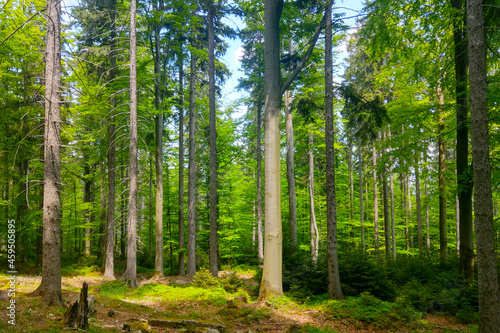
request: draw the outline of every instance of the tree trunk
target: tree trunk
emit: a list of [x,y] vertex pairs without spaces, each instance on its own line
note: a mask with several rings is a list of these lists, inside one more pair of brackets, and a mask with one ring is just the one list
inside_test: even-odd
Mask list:
[[445,175],[445,148],[443,134],[444,136],[444,119],[443,110],[441,109],[439,114],[438,133],[439,138],[438,141],[438,146],[439,152],[438,159],[439,197],[439,224],[440,246],[440,254],[441,260],[447,260],[447,228],[446,205],[446,198]]
[[264,263],[262,281],[259,296],[260,301],[266,299],[273,295],[282,295],[282,232],[281,221],[280,146],[280,133],[279,129],[281,108],[280,65],[280,48],[279,23],[283,7],[283,0],[264,0],[265,18],[265,89],[264,144],[265,176],[265,230]]
[[178,261],[179,275],[185,276],[186,272],[185,273],[184,253],[184,202],[184,105],[184,95],[183,78],[184,74],[183,67],[183,48],[181,44],[181,50],[179,53],[179,83],[178,100],[179,122],[179,182],[178,186],[179,200],[178,224],[179,232],[179,250]]
[[45,121],[44,144],[44,183],[43,206],[43,245],[42,278],[41,285],[35,290],[34,295],[42,295],[44,302],[48,305],[62,306],[61,277],[60,226],[61,212],[61,205],[60,194],[61,190],[60,157],[61,142],[60,137],[60,126],[61,122],[60,111],[61,70],[60,39],[60,30],[61,2],[57,0],[49,0],[47,4],[47,24],[45,90]]
[[[386,256],[389,257],[391,254],[391,236],[390,216],[389,197],[388,199],[389,194],[387,178],[387,167],[385,162],[383,162],[382,169],[383,198],[384,212],[384,240]],[[382,159],[386,153],[386,149],[382,149]],[[383,140],[386,141],[386,135],[384,130],[383,136]]]
[[[430,224],[429,207],[429,203],[428,182],[427,178],[429,174],[425,171],[424,172],[424,183],[425,209],[426,231],[426,241],[427,253],[429,256],[430,252]],[[425,147],[424,154],[424,165],[426,171],[427,168],[427,155],[428,147]]]
[[84,156],[85,161],[84,170],[84,205],[85,203],[84,216],[85,222],[84,233],[85,255],[90,256],[91,238],[90,208],[91,204],[91,193],[92,181],[91,168],[88,162],[90,157],[86,154]]
[[209,197],[210,211],[209,219],[210,223],[210,235],[209,239],[210,247],[209,259],[210,271],[213,277],[218,277],[218,241],[217,237],[218,225],[218,211],[217,207],[218,203],[217,182],[217,154],[216,139],[217,135],[216,128],[215,91],[215,82],[214,31],[214,5],[210,1],[208,11],[208,44],[209,74],[209,121],[210,135],[209,139],[210,147],[210,181],[210,193]]
[[[396,247],[396,242],[395,221],[395,214],[394,193],[394,182],[392,170],[392,165],[390,168],[389,180],[390,184],[389,184],[391,212],[391,226],[392,248],[392,256],[395,260],[397,254]],[[392,156],[391,159],[392,161]]]
[[136,34],[136,1],[132,0],[130,10],[130,102],[130,135],[129,184],[130,188],[129,193],[128,211],[127,250],[127,267],[123,277],[124,280],[130,281],[130,286],[133,288],[137,287],[137,280],[136,276],[137,272],[136,262],[137,250],[137,219],[138,173],[138,159],[137,155],[138,151],[137,142],[137,90]]
[[422,222],[421,212],[420,189],[420,183],[419,162],[420,164],[419,155],[421,153],[417,153],[416,157],[415,166],[415,174],[416,184],[415,182],[416,190],[416,197],[417,223],[418,243],[420,257],[424,255],[423,243]]
[[363,192],[363,164],[362,147],[360,139],[359,142],[360,141],[358,145],[358,172],[359,184],[360,206],[360,212],[361,234],[361,245],[363,253],[365,252],[365,242],[364,219],[364,215]]
[[375,146],[375,142],[372,148],[373,171],[373,190],[374,212],[374,234],[375,250],[375,254],[378,255],[379,249],[379,242],[378,219],[378,197],[377,174],[377,154]]
[[311,255],[311,262],[313,267],[316,267],[317,262],[318,258],[319,246],[319,234],[316,220],[315,211],[314,188],[314,166],[313,143],[313,133],[311,128],[309,135],[309,176],[308,174],[309,182],[309,193],[310,215],[310,233]]
[[470,76],[471,122],[472,154],[474,169],[474,189],[475,215],[477,235],[479,318],[479,332],[500,332],[500,297],[494,235],[493,206],[491,183],[491,175],[487,102],[487,89],[486,44],[484,35],[483,0],[468,0],[467,5],[468,38]]
[[[163,203],[164,196],[163,181],[163,141],[164,119],[163,111],[161,108],[161,82],[160,77],[161,73],[160,62],[160,26],[155,24],[154,29],[155,34],[154,43],[154,54],[153,58],[154,62],[154,91],[155,97],[154,102],[155,108],[158,113],[155,118],[155,171],[156,182],[155,205],[155,264],[154,277],[156,278],[164,275],[163,270],[164,263],[163,262]],[[159,10],[157,4],[155,4],[157,10]]]
[[262,156],[261,139],[262,107],[262,103],[258,101],[257,106],[257,137],[256,150],[257,168],[256,172],[257,200],[257,238],[258,256],[259,262],[263,262],[264,256],[262,217],[263,213],[262,208]]
[[347,151],[348,160],[349,178],[349,216],[350,220],[354,220],[354,188],[353,167],[353,154],[352,150],[353,150],[352,138],[350,136],[348,140]]
[[293,126],[292,101],[291,92],[287,90],[284,97],[285,105],[285,115],[286,117],[285,122],[287,146],[287,154],[286,159],[288,188],[289,214],[290,242],[290,246],[295,250],[297,247],[297,220],[296,197],[295,175],[294,166],[294,147]]
[[188,218],[187,227],[188,231],[187,254],[187,274],[192,277],[196,272],[196,189],[196,160],[195,156],[196,150],[195,141],[196,127],[196,97],[195,93],[196,89],[196,57],[193,52],[191,52],[189,93],[190,97],[189,112],[189,150],[188,173]]
[[474,269],[473,237],[472,216],[472,180],[469,168],[469,163],[468,159],[469,153],[468,112],[467,89],[468,56],[467,51],[467,40],[464,20],[465,20],[462,0],[451,0],[452,7],[457,11],[453,20],[453,24],[455,55],[455,80],[457,127],[456,158],[457,176],[457,184],[459,201],[460,241],[460,270],[464,277],[471,282],[473,281]]
[[340,281],[337,248],[336,208],[337,208],[335,188],[335,159],[334,142],[333,109],[333,81],[332,26],[332,4],[330,1],[325,8],[325,16],[326,20],[325,25],[325,148],[326,170],[326,191],[327,225],[327,247],[328,269],[328,293],[330,299],[343,299]]
[[[294,160],[294,137],[293,124],[292,101],[292,94],[290,90],[284,92],[284,98],[285,128],[287,147],[286,163],[287,169],[288,199],[289,205],[289,218],[290,240],[290,245],[294,252],[296,250],[298,245],[297,240],[297,224],[296,191],[295,177]],[[293,41],[290,37],[289,42],[289,53],[290,55],[294,53],[294,48]]]

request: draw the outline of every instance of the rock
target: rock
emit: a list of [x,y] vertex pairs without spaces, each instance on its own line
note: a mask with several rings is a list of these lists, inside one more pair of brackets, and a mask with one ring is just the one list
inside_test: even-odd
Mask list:
[[141,319],[130,319],[126,321],[126,322],[123,326],[123,330],[124,328],[125,332],[136,333],[136,332],[143,333],[149,333],[151,332],[151,328],[148,322],[148,321]]
[[[214,332],[225,333],[227,328],[223,325],[208,322],[193,320],[176,320],[172,319],[168,320],[149,319],[149,324],[154,327],[173,328],[206,329],[200,332],[209,332],[216,333]],[[216,331],[207,331],[208,329],[212,329]]]
[[116,312],[112,309],[111,308],[108,312],[108,316],[110,317],[114,317],[115,313]]
[[176,280],[175,283],[179,285],[188,285],[189,283],[188,281],[182,280],[178,279],[180,280]]

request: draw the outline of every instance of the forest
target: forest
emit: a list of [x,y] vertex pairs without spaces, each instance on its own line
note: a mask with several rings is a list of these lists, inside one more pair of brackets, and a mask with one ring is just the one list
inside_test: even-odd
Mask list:
[[[365,0],[361,10],[353,9],[354,2],[326,0],[266,1],[161,0],[0,0],[0,189],[0,295],[2,332],[59,332],[70,328],[95,332],[500,332],[500,157],[500,1],[494,0]],[[241,41],[238,73],[231,69],[224,57],[235,41]],[[237,81],[233,98],[227,95],[228,81]]]

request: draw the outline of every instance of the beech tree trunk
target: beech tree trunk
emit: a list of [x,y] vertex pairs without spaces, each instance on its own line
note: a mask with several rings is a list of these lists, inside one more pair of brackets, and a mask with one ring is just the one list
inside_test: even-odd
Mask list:
[[137,254],[137,204],[138,186],[137,129],[137,85],[136,40],[136,1],[132,0],[130,11],[130,65],[130,148],[129,171],[129,196],[128,211],[127,250],[127,267],[123,277],[124,280],[130,281],[130,286],[133,288],[137,287],[137,264],[136,260]]
[[217,206],[218,202],[217,185],[217,154],[216,139],[217,135],[216,128],[215,91],[215,83],[214,30],[214,5],[210,1],[208,11],[208,47],[209,69],[209,121],[210,135],[209,139],[210,147],[210,178],[209,182],[210,192],[209,198],[210,212],[209,216],[210,226],[210,235],[209,239],[210,247],[209,260],[210,272],[214,277],[218,277],[218,241],[217,237],[218,223],[218,211]]
[[264,126],[264,148],[265,170],[265,229],[264,264],[259,299],[263,300],[272,295],[282,295],[282,238],[281,215],[280,152],[280,133],[279,129],[281,108],[280,63],[280,48],[279,23],[283,7],[283,0],[264,0],[265,20],[265,103]]
[[319,234],[316,220],[315,211],[314,188],[314,166],[313,143],[313,133],[310,129],[309,138],[309,150],[308,154],[309,156],[309,173],[308,177],[309,181],[309,193],[310,215],[310,234],[311,256],[311,261],[314,268],[317,264],[319,249]]
[[335,163],[334,140],[333,111],[333,80],[332,27],[332,4],[330,1],[325,8],[325,111],[325,148],[326,170],[326,197],[327,219],[327,247],[328,269],[328,293],[330,299],[343,299],[340,282],[338,256],[336,220],[336,210],[337,206],[335,188]]
[[257,220],[257,240],[258,256],[259,262],[263,262],[264,256],[263,231],[262,217],[263,213],[262,208],[262,159],[261,136],[262,112],[262,103],[258,101],[257,106],[257,137],[256,150],[257,168],[256,172],[257,200],[257,210],[256,214]]
[[479,312],[479,333],[500,332],[500,297],[496,256],[495,249],[495,235],[493,217],[493,204],[491,184],[491,174],[487,102],[487,88],[486,45],[484,33],[483,0],[468,0],[467,5],[468,38],[470,76],[471,122],[472,154],[474,169],[474,189],[475,215],[477,236],[478,280]]
[[61,2],[57,0],[47,0],[47,24],[45,85],[45,121],[44,144],[44,182],[43,205],[43,245],[42,278],[40,286],[34,291],[34,295],[41,295],[44,301],[48,305],[62,306],[61,277],[61,245],[60,230],[61,208],[60,191],[61,193],[60,152],[61,148],[60,129],[61,122],[60,111],[61,70],[60,33]]
[[[188,231],[187,254],[187,274],[192,277],[196,272],[196,220],[195,222],[196,214],[196,160],[195,156],[196,150],[195,141],[196,127],[196,61],[197,63],[196,57],[192,51],[191,53],[190,68],[190,74],[189,93],[190,97],[189,108],[189,142],[188,181],[188,218],[187,227]],[[194,49],[194,44],[191,45]]]
[[287,174],[288,190],[289,212],[290,243],[290,245],[294,250],[297,246],[297,222],[296,199],[295,173],[294,168],[294,141],[293,126],[292,101],[291,92],[287,90],[284,97],[285,105],[285,126],[287,145],[287,154],[286,158]]

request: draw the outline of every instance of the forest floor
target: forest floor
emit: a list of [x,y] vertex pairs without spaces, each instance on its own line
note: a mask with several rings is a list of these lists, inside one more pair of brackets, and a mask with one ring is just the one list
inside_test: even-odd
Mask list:
[[[94,295],[96,302],[96,314],[89,320],[90,326],[89,332],[122,332],[124,323],[131,319],[182,319],[207,321],[227,327],[227,332],[413,332],[473,332],[476,326],[461,324],[454,317],[443,314],[426,314],[418,318],[409,319],[397,314],[383,302],[378,303],[378,308],[371,307],[368,303],[355,303],[355,299],[350,301],[296,302],[286,296],[264,302],[257,302],[256,297],[250,297],[248,293],[258,285],[251,272],[238,272],[239,277],[245,282],[245,290],[230,293],[221,288],[208,290],[183,284],[179,281],[191,282],[184,276],[164,277],[151,281],[151,274],[138,274],[140,287],[133,290],[122,282],[106,280],[97,272],[86,272],[81,275],[65,275],[62,280],[64,307],[46,307],[40,297],[33,297],[29,295],[40,283],[42,277],[35,275],[18,275],[16,282],[16,326],[8,325],[7,310],[10,301],[4,297],[0,300],[0,332],[61,332],[65,330],[61,322],[66,309],[77,299],[83,282],[89,283],[89,293]],[[186,329],[170,329],[152,327],[150,332],[186,332]],[[8,288],[7,275],[0,275],[0,289]]]

